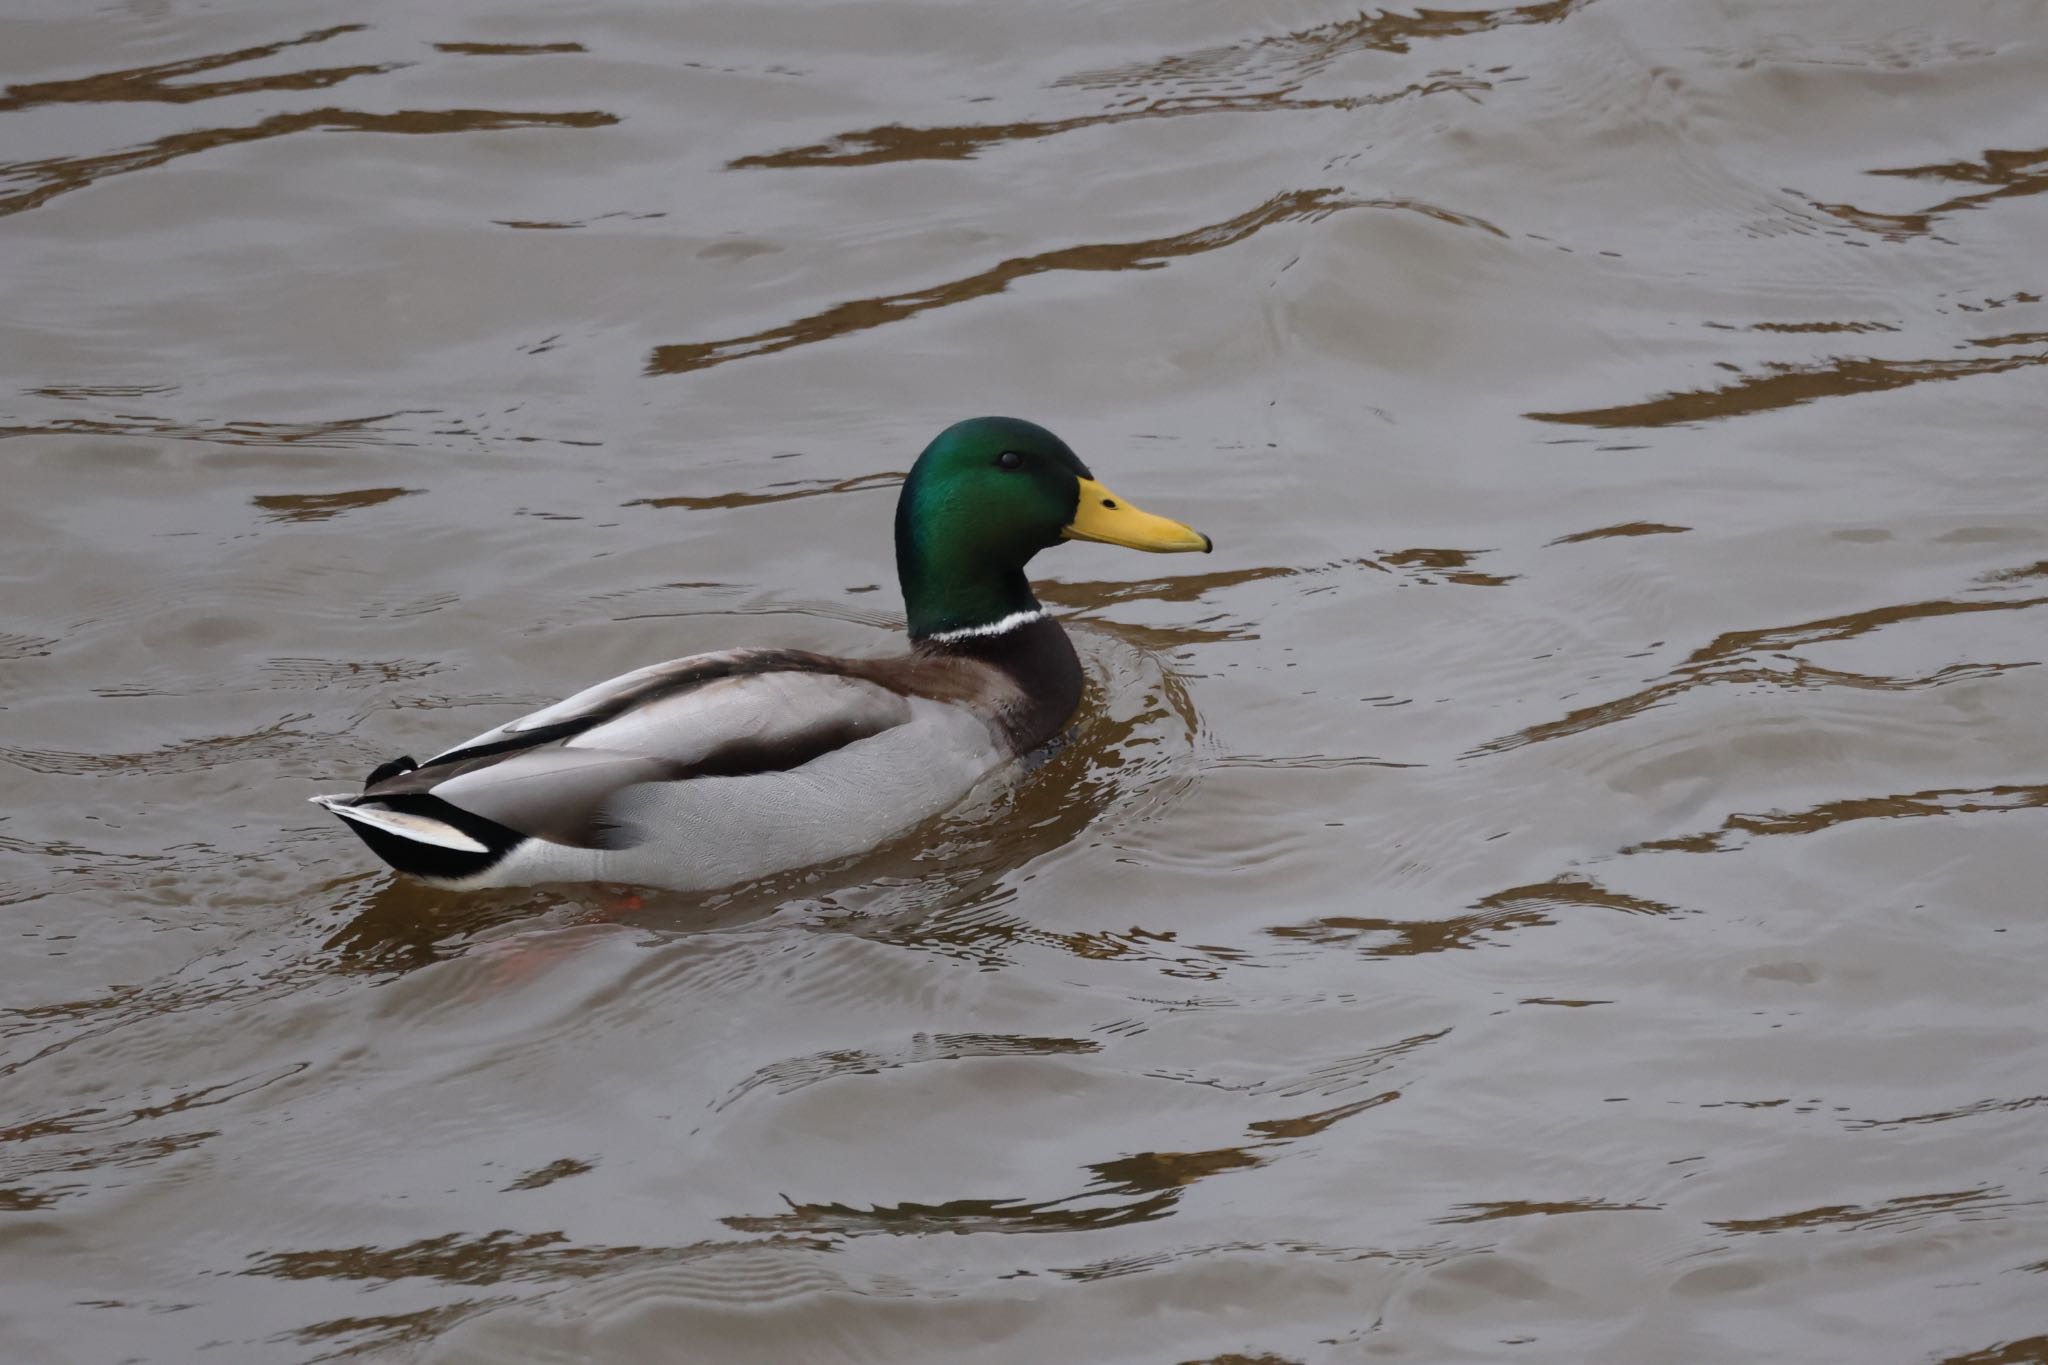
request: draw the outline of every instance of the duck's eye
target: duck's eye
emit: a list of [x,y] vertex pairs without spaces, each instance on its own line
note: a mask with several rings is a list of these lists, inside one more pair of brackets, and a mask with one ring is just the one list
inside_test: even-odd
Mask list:
[[1006,470],[1016,470],[1022,467],[1023,457],[1019,452],[1012,450],[1005,450],[997,456],[997,465]]

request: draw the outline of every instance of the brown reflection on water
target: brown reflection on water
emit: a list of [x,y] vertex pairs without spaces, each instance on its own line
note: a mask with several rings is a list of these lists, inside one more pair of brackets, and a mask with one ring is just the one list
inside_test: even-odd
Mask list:
[[[1795,322],[1764,321],[1748,324],[1740,330],[1786,335],[1894,333],[1901,329],[1896,324],[1868,321],[1817,321]],[[1735,330],[1724,324],[1707,324],[1719,330]]]
[[[192,130],[162,136],[142,145],[97,155],[53,157],[0,164],[0,178],[28,182],[28,187],[0,196],[0,217],[36,208],[63,194],[121,174],[161,166],[178,159],[222,147],[312,131],[426,134],[542,127],[592,128],[615,124],[616,116],[596,111],[549,113],[465,109],[404,111],[376,114],[332,108],[277,113],[250,125]],[[272,57],[291,48],[320,43],[367,28],[361,24],[342,24],[312,31],[295,38],[195,58],[65,80],[11,85],[0,99],[0,112],[76,103],[141,102],[180,105],[240,95],[325,89],[358,77],[389,73],[403,63],[360,64],[193,83],[176,83],[179,78]]]
[[1445,548],[1414,548],[1382,553],[1379,558],[1382,566],[1412,571],[1411,578],[1422,583],[1439,582],[1467,586],[1504,586],[1517,576],[1497,574],[1471,568],[1472,561],[1486,551]]
[[396,64],[361,65],[308,70],[201,83],[169,84],[171,80],[229,66],[266,59],[291,48],[324,42],[340,35],[364,31],[366,24],[345,24],[315,30],[296,38],[211,55],[57,81],[10,85],[0,97],[0,112],[61,103],[144,101],[177,104],[258,92],[323,89],[359,75],[378,74],[395,69]]
[[1844,1126],[1854,1130],[1884,1130],[1943,1123],[1995,1114],[2017,1113],[2048,1106],[2048,1093],[2013,1099],[1987,1099],[1952,1108],[1890,1119],[1861,1119],[1848,1121]]
[[1514,887],[1487,895],[1472,905],[1471,912],[1437,920],[1401,920],[1378,917],[1334,916],[1299,925],[1271,926],[1264,932],[1278,938],[1321,945],[1348,945],[1369,958],[1389,958],[1477,948],[1497,943],[1506,932],[1557,923],[1546,911],[1575,906],[1639,915],[1666,915],[1680,913],[1677,906],[1608,889],[1589,878],[1567,875],[1542,883]]
[[0,1131],[0,1171],[11,1184],[0,1189],[0,1202],[22,1209],[46,1207],[87,1189],[94,1174],[145,1167],[195,1150],[221,1134],[217,1127],[189,1127],[186,1116],[200,1110],[230,1105],[269,1086],[304,1072],[306,1065],[301,1063],[172,1094],[154,1103],[125,1106],[99,1104],[22,1121]]
[[1419,921],[1356,916],[1326,916],[1308,924],[1273,926],[1265,931],[1274,937],[1322,946],[1351,946],[1367,957],[1396,957],[1472,948],[1496,941],[1496,936],[1520,928],[1545,926],[1555,922],[1535,909],[1493,909],[1486,912]]
[[[1309,1096],[1332,1097],[1364,1087],[1398,1063],[1451,1035],[1452,1029],[1447,1027],[1408,1036],[1355,1054],[1339,1057],[1248,1084],[1232,1084],[1205,1074],[1154,1073],[1193,1083],[1225,1090],[1292,1099]],[[1268,1121],[1252,1125],[1256,1131],[1298,1136],[1307,1135],[1307,1130],[1296,1131],[1309,1120]],[[1366,1103],[1382,1103],[1392,1095],[1384,1093]],[[1327,1112],[1341,1114],[1350,1111],[1346,1108]]]
[[1638,1211],[1655,1212],[1663,1206],[1657,1204],[1616,1202],[1594,1198],[1574,1200],[1548,1201],[1514,1200],[1457,1204],[1453,1213],[1434,1219],[1439,1224],[1468,1224],[1531,1216],[1553,1216],[1576,1213]]
[[173,1096],[163,1102],[120,1112],[97,1106],[16,1124],[0,1131],[0,1143],[19,1142],[54,1136],[117,1130],[145,1121],[227,1103],[306,1069],[302,1063],[262,1077],[245,1077],[229,1082],[206,1086]]
[[1957,195],[1919,211],[1903,213],[1877,213],[1846,204],[1815,203],[1822,209],[1848,223],[1894,241],[1931,234],[1939,220],[1948,215],[1982,208],[2000,201],[2031,196],[2048,191],[2048,147],[2028,150],[1987,149],[1979,160],[1872,169],[1868,174],[1907,179],[1945,181],[1986,187],[1976,192]]
[[[487,1234],[450,1233],[389,1247],[369,1245],[261,1254],[240,1274],[294,1281],[366,1282],[372,1288],[411,1279],[471,1287],[574,1281],[624,1270],[711,1260],[729,1255],[830,1250],[831,1243],[816,1238],[775,1236],[736,1241],[702,1241],[681,1246],[578,1245],[561,1230],[526,1234],[501,1229]],[[295,1342],[334,1345],[337,1338],[351,1338],[337,1354],[355,1356],[435,1336],[459,1321],[496,1305],[516,1301],[517,1295],[494,1295],[465,1299],[409,1313],[339,1317],[310,1324],[289,1333]]]
[[298,728],[312,716],[308,713],[293,713],[250,731],[172,742],[153,750],[122,753],[0,745],[0,764],[9,764],[39,774],[74,776],[95,775],[147,776],[197,773],[241,759],[276,759],[332,737]]
[[1208,84],[1240,79],[1246,74],[1277,69],[1302,77],[1316,75],[1337,59],[1352,52],[1405,53],[1418,43],[1475,35],[1513,26],[1555,23],[1584,7],[1592,0],[1545,0],[1541,3],[1472,10],[1363,11],[1354,17],[1293,32],[1150,59],[1061,78],[1054,85],[1099,89],[1161,84]]
[[[1250,953],[1226,945],[1182,943],[1177,931],[1143,929],[1058,931],[1035,925],[1007,908],[1015,892],[986,874],[951,887],[938,906],[910,915],[863,921],[827,916],[824,926],[880,942],[973,961],[989,969],[1017,960],[1027,949],[1046,949],[1085,961],[1149,967],[1167,978],[1207,981],[1220,979],[1231,966],[1250,960]],[[1049,840],[1054,830],[1042,825],[1030,831],[1032,845]],[[1085,818],[1071,821],[1075,834],[1087,823]]]
[[[1262,582],[1300,578],[1318,580],[1362,569],[1398,577],[1404,585],[1504,586],[1518,576],[1472,568],[1473,561],[1488,551],[1441,548],[1411,548],[1310,565],[1267,565],[1149,579],[1121,580],[1046,580],[1033,585],[1039,598],[1050,605],[1072,608],[1089,616],[1135,600],[1168,603],[1198,602],[1230,589]],[[1259,633],[1251,620],[1226,625],[1212,615],[1192,624],[1169,627],[1115,626],[1126,641],[1154,651],[1205,642],[1258,639]],[[1332,586],[1319,582],[1304,593],[1328,591]]]
[[1930,179],[1939,179],[1992,186],[1994,193],[1965,202],[1980,202],[1984,199],[2048,191],[2048,147],[2025,150],[1987,149],[1978,161],[1958,161],[1909,167],[1874,170],[1871,174]]
[[1767,363],[1763,371],[1726,386],[1666,394],[1650,400],[1611,407],[1564,412],[1529,412],[1523,415],[1538,421],[1602,428],[1662,427],[1719,420],[1796,406],[1825,398],[1884,392],[1927,383],[2003,373],[2048,364],[2048,351],[2009,356],[1915,361],[1838,357],[1817,364]]
[[2012,1202],[2002,1189],[1990,1188],[1901,1196],[1871,1206],[1835,1205],[1808,1208],[1761,1218],[1714,1221],[1709,1225],[1720,1231],[1737,1234],[1767,1234],[1825,1229],[1891,1229],[1920,1226],[1941,1216],[1983,1216],[1995,1210],[2010,1207]]
[[560,1180],[588,1173],[596,1168],[593,1162],[567,1157],[559,1158],[520,1176],[502,1188],[502,1192],[528,1191],[543,1188]]
[[1943,1357],[1935,1365],[2039,1365],[2044,1360],[2048,1360],[2048,1334],[2001,1342],[1981,1350]]
[[1669,915],[1681,913],[1678,907],[1649,898],[1611,890],[1588,878],[1566,874],[1546,882],[1516,887],[1491,894],[1477,903],[1478,908],[1528,904],[1556,907],[1575,906],[1608,910],[1634,915]]
[[1633,717],[1703,687],[1733,683],[1762,684],[1791,691],[1835,687],[1874,691],[1914,691],[1968,679],[1991,677],[2027,664],[1951,664],[1922,675],[1892,676],[1827,668],[1787,656],[1786,651],[1819,644],[1850,640],[1889,625],[1958,615],[2023,610],[2048,603],[2048,597],[1996,599],[1940,599],[1876,608],[1794,625],[1724,633],[1696,651],[1668,675],[1637,691],[1479,745],[1467,757],[1511,750],[1540,741],[1574,735]]
[[1471,93],[1491,89],[1489,82],[1473,77],[1448,77],[1415,84],[1387,94],[1316,98],[1298,96],[1282,91],[1237,94],[1191,95],[1159,99],[1141,106],[1053,120],[927,127],[888,125],[841,133],[826,142],[739,157],[728,163],[728,169],[847,167],[911,161],[971,159],[992,146],[1049,137],[1076,130],[1133,122],[1207,114],[1361,109],[1405,99],[1450,92]]
[[723,341],[667,344],[654,348],[646,367],[647,374],[687,373],[742,358],[765,355],[886,325],[930,310],[1001,293],[1017,280],[1049,272],[1105,272],[1159,268],[1174,259],[1213,251],[1244,241],[1266,227],[1289,221],[1311,222],[1362,204],[1334,189],[1315,189],[1281,194],[1236,217],[1179,234],[1131,243],[1086,244],[1006,260],[988,270],[929,288],[843,303],[777,328]]
[[467,895],[450,893],[380,873],[371,874],[376,883],[354,914],[321,945],[336,969],[347,972],[388,973],[410,971],[466,952],[464,940],[495,926],[530,920],[572,903],[562,893],[550,891],[506,891]]
[[[863,166],[906,161],[968,159],[993,146],[1117,124],[1205,114],[1286,111],[1348,111],[1441,93],[1461,93],[1469,98],[1494,88],[1483,75],[1443,71],[1388,93],[1316,97],[1299,94],[1300,85],[1349,52],[1404,53],[1417,43],[1474,35],[1509,26],[1556,22],[1590,0],[1552,0],[1546,3],[1467,11],[1424,10],[1409,14],[1379,11],[1301,31],[1060,77],[1051,82],[1052,88],[1110,91],[1164,85],[1184,88],[1138,105],[1055,119],[928,127],[892,124],[843,133],[825,142],[739,157],[727,163],[729,169]],[[1253,79],[1267,84],[1266,89],[1243,89]]]
[[1876,797],[1847,798],[1788,813],[1730,815],[1717,831],[1645,842],[1625,851],[1723,852],[1743,846],[1753,837],[1815,833],[1856,821],[2048,808],[2048,784],[2025,786],[1998,786],[1976,789],[1946,789]]
[[1399,1099],[1399,1091],[1389,1091],[1324,1111],[1247,1125],[1254,1140],[1240,1145],[1197,1151],[1146,1151],[1085,1166],[1093,1178],[1076,1194],[1038,1202],[1015,1199],[966,1199],[931,1203],[911,1202],[867,1207],[837,1202],[792,1202],[786,1214],[729,1216],[721,1221],[736,1231],[794,1235],[833,1236],[1099,1231],[1159,1220],[1173,1213],[1186,1189],[1215,1176],[1258,1168],[1296,1140],[1323,1133],[1340,1121]]
[[319,494],[254,495],[251,500],[252,504],[268,513],[266,520],[289,522],[318,522],[330,520],[346,512],[379,505],[400,497],[420,493],[424,490],[398,487],[378,487]]
[[[2048,596],[2000,599],[1937,599],[1869,609],[1790,626],[1726,632],[1689,656],[1688,664],[1709,663],[1761,652],[1770,652],[1853,639],[1880,628],[1906,622],[1978,613],[2028,609],[2048,603]],[[1931,676],[1940,677],[1949,669]]]
[[438,42],[434,44],[435,50],[456,55],[499,56],[516,56],[583,53],[588,50],[582,43],[570,41],[535,43],[491,42]]
[[1913,691],[1960,681],[1993,676],[2005,670],[2005,665],[1952,664],[1925,675],[1904,677],[1864,674],[1796,661],[1765,659],[1689,664],[1647,688],[1604,703],[1575,710],[1556,720],[1536,725],[1478,746],[1467,757],[1508,751],[1532,743],[1575,735],[1634,717],[1701,688],[1720,685],[1758,685],[1787,690],[1808,690],[1835,687],[1874,691]]
[[168,395],[178,392],[179,385],[166,383],[160,384],[137,383],[133,384],[65,384],[38,386],[27,391],[30,395],[68,401],[83,401],[100,398],[127,398]]
[[[0,660],[14,660],[37,657],[46,657],[54,647],[61,643],[57,638],[0,632]],[[4,846],[4,841],[0,841],[0,846]]]
[[375,114],[330,107],[271,115],[251,125],[209,128],[167,135],[142,145],[100,155],[56,157],[0,165],[0,177],[30,182],[30,188],[0,196],[0,217],[36,208],[63,194],[98,183],[114,176],[152,168],[217,148],[316,131],[422,135],[542,128],[601,128],[619,123],[617,115],[594,110],[551,112],[468,109],[412,110]]
[[818,480],[796,481],[769,485],[767,491],[730,493],[705,496],[670,496],[633,499],[624,506],[647,506],[661,509],[722,510],[759,506],[823,496],[897,487],[906,475],[901,471],[883,471],[835,481]]
[[817,1242],[783,1237],[749,1242],[704,1242],[682,1247],[613,1246],[577,1246],[560,1230],[527,1234],[504,1230],[478,1235],[451,1233],[390,1247],[367,1246],[269,1253],[258,1257],[242,1274],[292,1280],[318,1279],[384,1281],[418,1278],[471,1286],[589,1276],[628,1262],[680,1260],[713,1255],[737,1249],[773,1246],[819,1249]]
[[310,1324],[287,1333],[287,1339],[299,1344],[337,1347],[314,1359],[325,1361],[387,1352],[407,1344],[428,1341],[465,1319],[494,1307],[518,1302],[516,1294],[475,1297],[412,1312],[339,1317]]
[[[433,411],[416,409],[383,413],[364,417],[305,422],[230,421],[223,423],[198,423],[139,414],[121,414],[105,419],[66,419],[18,425],[0,424],[0,437],[46,435],[148,437],[244,447],[303,446],[314,448],[341,448],[408,444],[399,428],[387,425],[399,417],[436,415]],[[37,395],[75,401],[90,397],[129,395],[47,388],[30,391]],[[138,392],[169,392],[177,386],[160,386],[153,388],[138,388]]]
[[1037,596],[1053,605],[1098,611],[1120,603],[1140,600],[1173,603],[1197,601],[1215,591],[1251,583],[1298,575],[1305,571],[1287,566],[1264,566],[1235,570],[1126,581],[1051,580],[1035,585]]
[[[1135,1189],[1104,1174],[1083,1194],[1036,1202],[1017,1199],[963,1199],[931,1203],[910,1202],[866,1207],[836,1202],[792,1202],[787,1214],[730,1216],[723,1221],[735,1231],[824,1236],[901,1235],[1097,1231],[1153,1221],[1170,1215],[1179,1201],[1179,1186]],[[1215,1170],[1256,1165],[1257,1161],[1238,1148],[1196,1153],[1146,1154],[1151,1157],[1182,1160],[1192,1166],[1206,1162]]]
[[1101,1044],[1093,1039],[973,1033],[917,1034],[907,1045],[885,1053],[874,1049],[847,1049],[784,1059],[756,1071],[728,1092],[713,1108],[724,1109],[762,1086],[782,1096],[839,1077],[867,1075],[930,1062],[1003,1057],[1077,1055],[1100,1052]]
[[1615,538],[1684,533],[1692,528],[1687,527],[1639,521],[1598,528],[1566,535],[1548,543],[1552,545],[1572,544],[1607,538]]
[[2048,342],[2048,331],[2014,333],[1993,337],[1968,339],[1966,344],[1985,348],[2043,344]]

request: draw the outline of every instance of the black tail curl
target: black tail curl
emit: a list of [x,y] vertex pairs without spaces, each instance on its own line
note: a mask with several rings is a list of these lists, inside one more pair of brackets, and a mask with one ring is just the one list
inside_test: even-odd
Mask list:
[[404,755],[379,765],[369,774],[364,784],[365,792],[382,781],[417,769],[419,765],[410,755]]

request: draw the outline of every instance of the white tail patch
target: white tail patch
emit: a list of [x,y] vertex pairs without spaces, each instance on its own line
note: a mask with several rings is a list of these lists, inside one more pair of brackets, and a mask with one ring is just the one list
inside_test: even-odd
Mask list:
[[422,844],[460,852],[485,853],[491,852],[487,846],[445,822],[422,816],[375,807],[348,804],[353,798],[345,794],[311,796],[311,801],[343,818]]

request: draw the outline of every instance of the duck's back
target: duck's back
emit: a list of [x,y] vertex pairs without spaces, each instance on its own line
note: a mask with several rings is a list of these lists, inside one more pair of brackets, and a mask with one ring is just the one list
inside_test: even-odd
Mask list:
[[690,657],[623,675],[476,737],[417,765],[402,759],[380,768],[360,795],[319,798],[395,868],[462,889],[553,881],[607,880],[706,890],[861,852],[956,804],[982,776],[1017,753],[1014,725],[1024,700],[1012,673],[978,657],[915,655],[895,660],[849,660],[797,651],[744,650]]
[[618,849],[586,849],[530,839],[507,856],[499,884],[557,881],[605,880],[686,890],[712,889],[863,853],[953,806],[1011,755],[984,719],[965,706],[909,696],[903,722],[834,748],[793,767],[740,774],[637,783],[621,789],[609,804],[615,818],[643,834],[638,840]]

